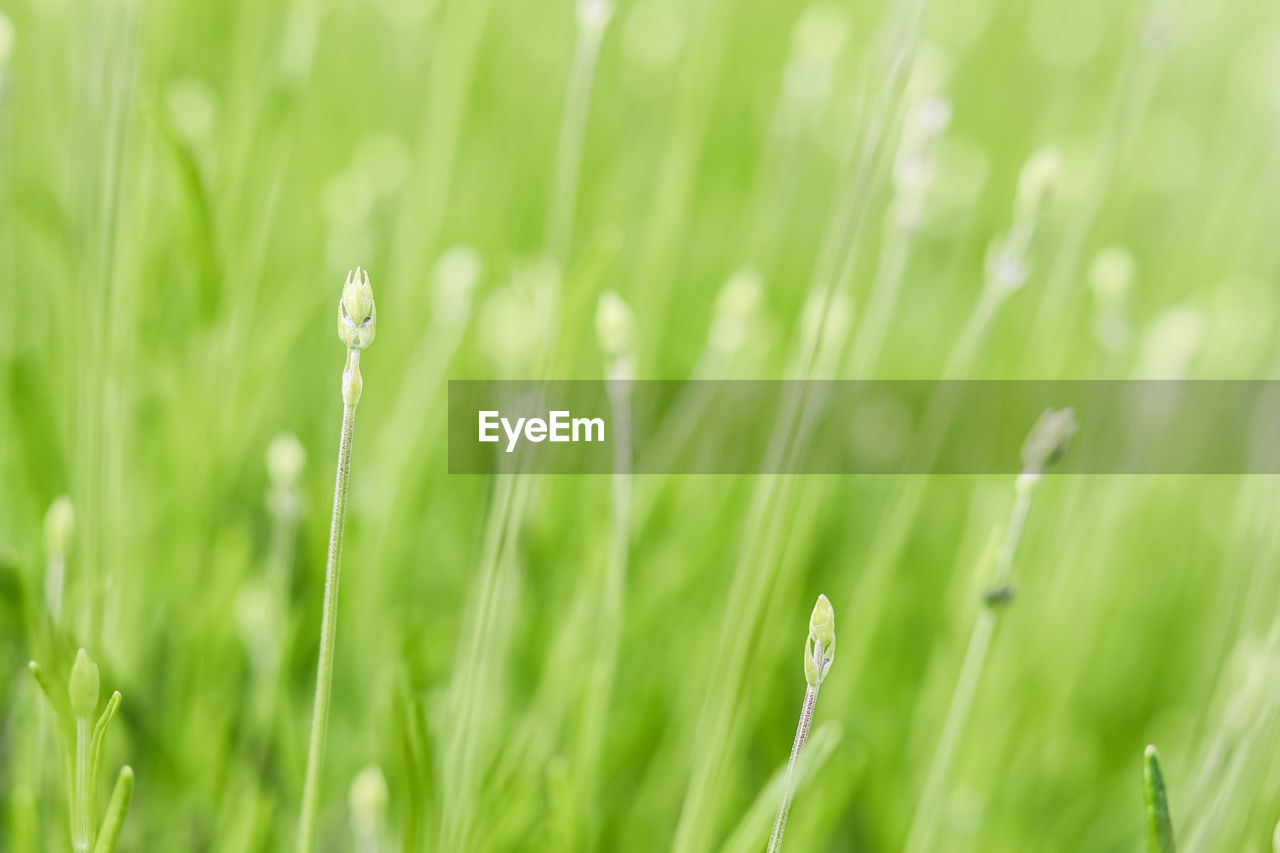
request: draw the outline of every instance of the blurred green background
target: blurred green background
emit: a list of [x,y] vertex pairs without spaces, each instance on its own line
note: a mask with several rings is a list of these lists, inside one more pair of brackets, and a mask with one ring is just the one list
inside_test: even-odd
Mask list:
[[[1280,809],[1277,491],[1271,478],[1048,477],[1037,491],[1014,563],[1017,597],[1001,611],[968,718],[934,795],[923,796],[981,598],[981,555],[1015,500],[1012,478],[451,478],[445,471],[445,378],[592,378],[627,366],[639,377],[1259,378],[1274,375],[1280,182],[1280,10],[1272,3],[966,0],[841,3],[621,0],[616,5],[522,0],[217,2],[8,0],[0,17],[0,821],[0,850],[67,849],[67,795],[61,753],[27,659],[64,678],[76,648],[86,646],[124,702],[107,740],[97,810],[122,762],[138,775],[121,850],[281,850],[293,845],[304,768],[341,400],[334,308],[348,268],[368,268],[379,308],[378,338],[363,358],[320,835],[322,850],[763,850],[804,689],[801,655],[809,610],[820,591],[834,602],[840,650],[819,699],[809,774],[791,811],[789,850],[902,850],[914,821],[930,826],[919,850],[1131,850],[1142,845],[1141,753],[1149,741],[1161,747],[1178,838],[1188,850],[1267,851]],[[51,613],[44,514],[65,493],[76,512],[60,615]],[[612,290],[629,306],[635,329],[621,355],[603,355],[594,324],[600,293]]]

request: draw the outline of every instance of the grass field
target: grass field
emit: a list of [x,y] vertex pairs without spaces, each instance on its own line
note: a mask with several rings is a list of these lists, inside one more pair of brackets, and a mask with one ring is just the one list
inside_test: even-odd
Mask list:
[[[818,593],[833,603],[840,651],[825,677],[786,830],[787,850],[1134,851],[1144,844],[1143,748],[1158,745],[1175,835],[1185,851],[1268,851],[1280,812],[1280,493],[1268,476],[1045,476],[1025,507],[1012,477],[477,477],[446,473],[446,378],[689,378],[1266,378],[1275,374],[1280,250],[1280,8],[1263,0],[873,0],[869,3],[705,0],[425,0],[226,2],[10,0],[0,25],[0,851],[66,850],[85,802],[96,827],[122,765],[135,777],[119,851],[292,850],[298,832],[316,673],[344,370],[333,314],[350,268],[368,269],[379,312],[355,425],[332,694],[315,826],[317,850],[764,850],[806,685],[801,653]],[[78,795],[60,724],[26,665],[37,660],[60,702],[81,646],[99,666],[94,716],[120,691],[95,782]],[[981,595],[1007,547],[1015,598],[995,609]],[[87,700],[84,664],[65,713]]]

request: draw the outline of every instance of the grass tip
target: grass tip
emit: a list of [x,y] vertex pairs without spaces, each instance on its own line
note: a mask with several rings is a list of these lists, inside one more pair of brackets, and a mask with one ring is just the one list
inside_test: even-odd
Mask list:
[[1144,750],[1143,773],[1144,819],[1148,853],[1175,853],[1176,848],[1165,782],[1159,761],[1157,749],[1154,745],[1148,745]]

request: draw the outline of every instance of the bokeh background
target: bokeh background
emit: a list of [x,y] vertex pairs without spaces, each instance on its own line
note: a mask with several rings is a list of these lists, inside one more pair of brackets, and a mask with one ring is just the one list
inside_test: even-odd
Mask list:
[[[927,850],[1135,850],[1142,842],[1142,747],[1160,745],[1179,839],[1193,850],[1268,851],[1280,809],[1278,493],[1271,477],[1048,477],[1036,492],[1014,565],[1017,597],[1001,610],[967,721],[932,795],[925,790],[982,597],[982,556],[1015,502],[1012,477],[451,477],[446,473],[445,378],[591,378],[626,369],[641,377],[1257,378],[1274,376],[1280,191],[1280,9],[1261,0],[841,2],[474,0],[146,2],[139,0],[7,0],[0,18],[0,850],[67,849],[63,759],[26,660],[64,677],[76,647],[86,646],[124,702],[107,740],[97,808],[122,762],[139,780],[120,846],[127,850],[283,850],[293,845],[305,756],[341,402],[335,304],[348,268],[369,269],[379,310],[377,339],[363,359],[320,835],[323,850],[762,850],[804,689],[801,659],[809,610],[820,591],[835,603],[839,652],[819,699],[809,763],[786,836],[792,850],[898,850],[908,843]],[[75,510],[60,614],[50,608],[45,513],[65,493]],[[596,307],[606,290],[613,300],[598,341]]]

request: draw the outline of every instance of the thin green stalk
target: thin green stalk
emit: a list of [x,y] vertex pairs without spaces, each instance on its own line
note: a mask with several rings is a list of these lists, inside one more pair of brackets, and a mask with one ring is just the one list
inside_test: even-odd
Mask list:
[[860,330],[854,337],[849,374],[856,379],[868,378],[872,375],[890,324],[890,319],[897,304],[907,260],[910,240],[909,235],[895,228],[885,239],[879,259],[864,317],[860,324]]
[[929,849],[944,786],[969,718],[997,623],[998,609],[1012,598],[1010,582],[1013,560],[1025,526],[1033,491],[1039,483],[1045,468],[1060,458],[1076,428],[1072,410],[1047,410],[1036,422],[1022,448],[1023,471],[1016,480],[1015,499],[996,557],[991,579],[984,593],[983,607],[974,624],[961,669],[944,721],[943,727],[903,849],[908,852]]
[[[601,297],[596,319],[597,332],[609,363],[607,390],[614,432],[613,439],[613,471],[611,479],[611,521],[609,550],[602,581],[594,631],[598,638],[586,692],[582,730],[580,784],[584,799],[599,798],[598,784],[609,703],[615,678],[622,629],[631,527],[631,438],[630,383],[633,366],[632,340],[633,318],[630,310],[616,294],[609,292]],[[589,822],[588,835],[592,847],[598,822]]]
[[347,346],[347,357],[342,386],[344,409],[340,438],[322,614],[320,644],[312,719],[297,845],[298,853],[309,853],[314,843],[315,823],[332,682],[341,558],[355,413],[362,389],[362,379],[359,367],[361,351],[372,342],[376,328],[376,312],[368,275],[357,268],[353,276],[349,273],[339,305],[339,336]]
[[608,0],[580,0],[578,7],[578,26],[555,163],[550,210],[547,223],[546,248],[562,266],[566,260],[571,238],[585,128],[595,68],[602,36],[612,11]]
[[89,780],[89,754],[90,722],[88,718],[78,716],[76,720],[75,763],[74,786],[71,804],[72,808],[71,831],[73,847],[78,853],[84,853],[90,849]]
[[904,849],[904,851],[927,850],[945,781],[949,773],[956,749],[966,726],[996,624],[996,615],[992,607],[984,607],[973,627],[961,672],[948,708],[942,732],[931,763]]
[[[744,813],[738,825],[721,849],[721,853],[741,853],[758,851],[758,843],[772,823],[788,781],[786,768],[792,764],[789,759],[787,764],[779,768]],[[793,797],[807,786],[812,778],[821,771],[831,757],[842,737],[842,727],[838,722],[829,721],[814,729],[805,746],[804,753],[795,761],[790,789]]]
[[796,734],[786,767],[784,778],[783,794],[780,807],[774,823],[767,849],[769,853],[777,853],[781,848],[781,843],[795,790],[796,764],[808,739],[818,696],[818,687],[810,686],[806,690]]
[[345,405],[343,416],[326,573],[317,674],[298,845],[299,852],[312,850],[315,814],[317,807],[320,768],[323,758],[331,689],[340,573],[341,546],[345,521],[351,446],[354,428],[355,406]]
[[[1033,154],[1022,168],[1014,201],[1012,221],[1008,233],[996,238],[988,251],[983,288],[944,364],[941,383],[930,399],[923,420],[924,430],[915,464],[925,471],[935,460],[957,402],[952,381],[965,378],[971,370],[1002,304],[1024,284],[1027,269],[1026,253],[1058,186],[1057,154],[1049,148]],[[911,476],[891,498],[882,523],[877,527],[865,568],[847,608],[866,629],[857,633],[846,657],[851,671],[860,673],[877,632],[876,628],[895,567],[905,546],[911,526],[924,497],[928,479]],[[852,689],[852,678],[842,684],[843,695]]]
[[456,696],[443,764],[453,778],[443,793],[438,850],[467,849],[475,823],[476,789],[481,770],[475,755],[483,729],[483,701],[490,679],[507,647],[510,627],[502,617],[501,602],[511,578],[503,565],[515,543],[530,492],[530,477],[521,472],[500,476],[486,528],[474,605],[468,618],[471,630],[457,652],[458,663],[451,692]]
[[796,786],[796,768],[810,732],[820,686],[826,675],[834,658],[836,640],[834,611],[826,596],[820,594],[811,615],[805,651],[804,666],[807,686],[795,737],[785,771],[782,798],[768,844],[768,853],[779,853],[781,844]]
[[[788,511],[791,481],[786,477],[762,477],[753,491],[747,531],[734,571],[722,635],[695,732],[695,749],[690,776],[672,847],[678,853],[707,849],[714,826],[710,803],[713,790],[720,781],[733,746],[741,686],[780,542],[782,519]],[[857,254],[861,230],[855,226],[864,218],[884,147],[881,130],[896,112],[905,84],[904,71],[915,44],[923,0],[899,7],[885,30],[888,64],[866,129],[854,136],[846,154],[849,160],[846,191],[841,193],[826,229],[810,287],[810,297],[818,300],[817,317],[826,317],[845,286]],[[812,403],[800,386],[776,420],[764,470],[789,472],[804,440],[795,433],[808,421]],[[817,361],[827,352],[844,344],[840,323],[818,321],[816,332],[801,342],[800,357],[792,376],[812,379]],[[783,459],[783,468],[768,463]]]

